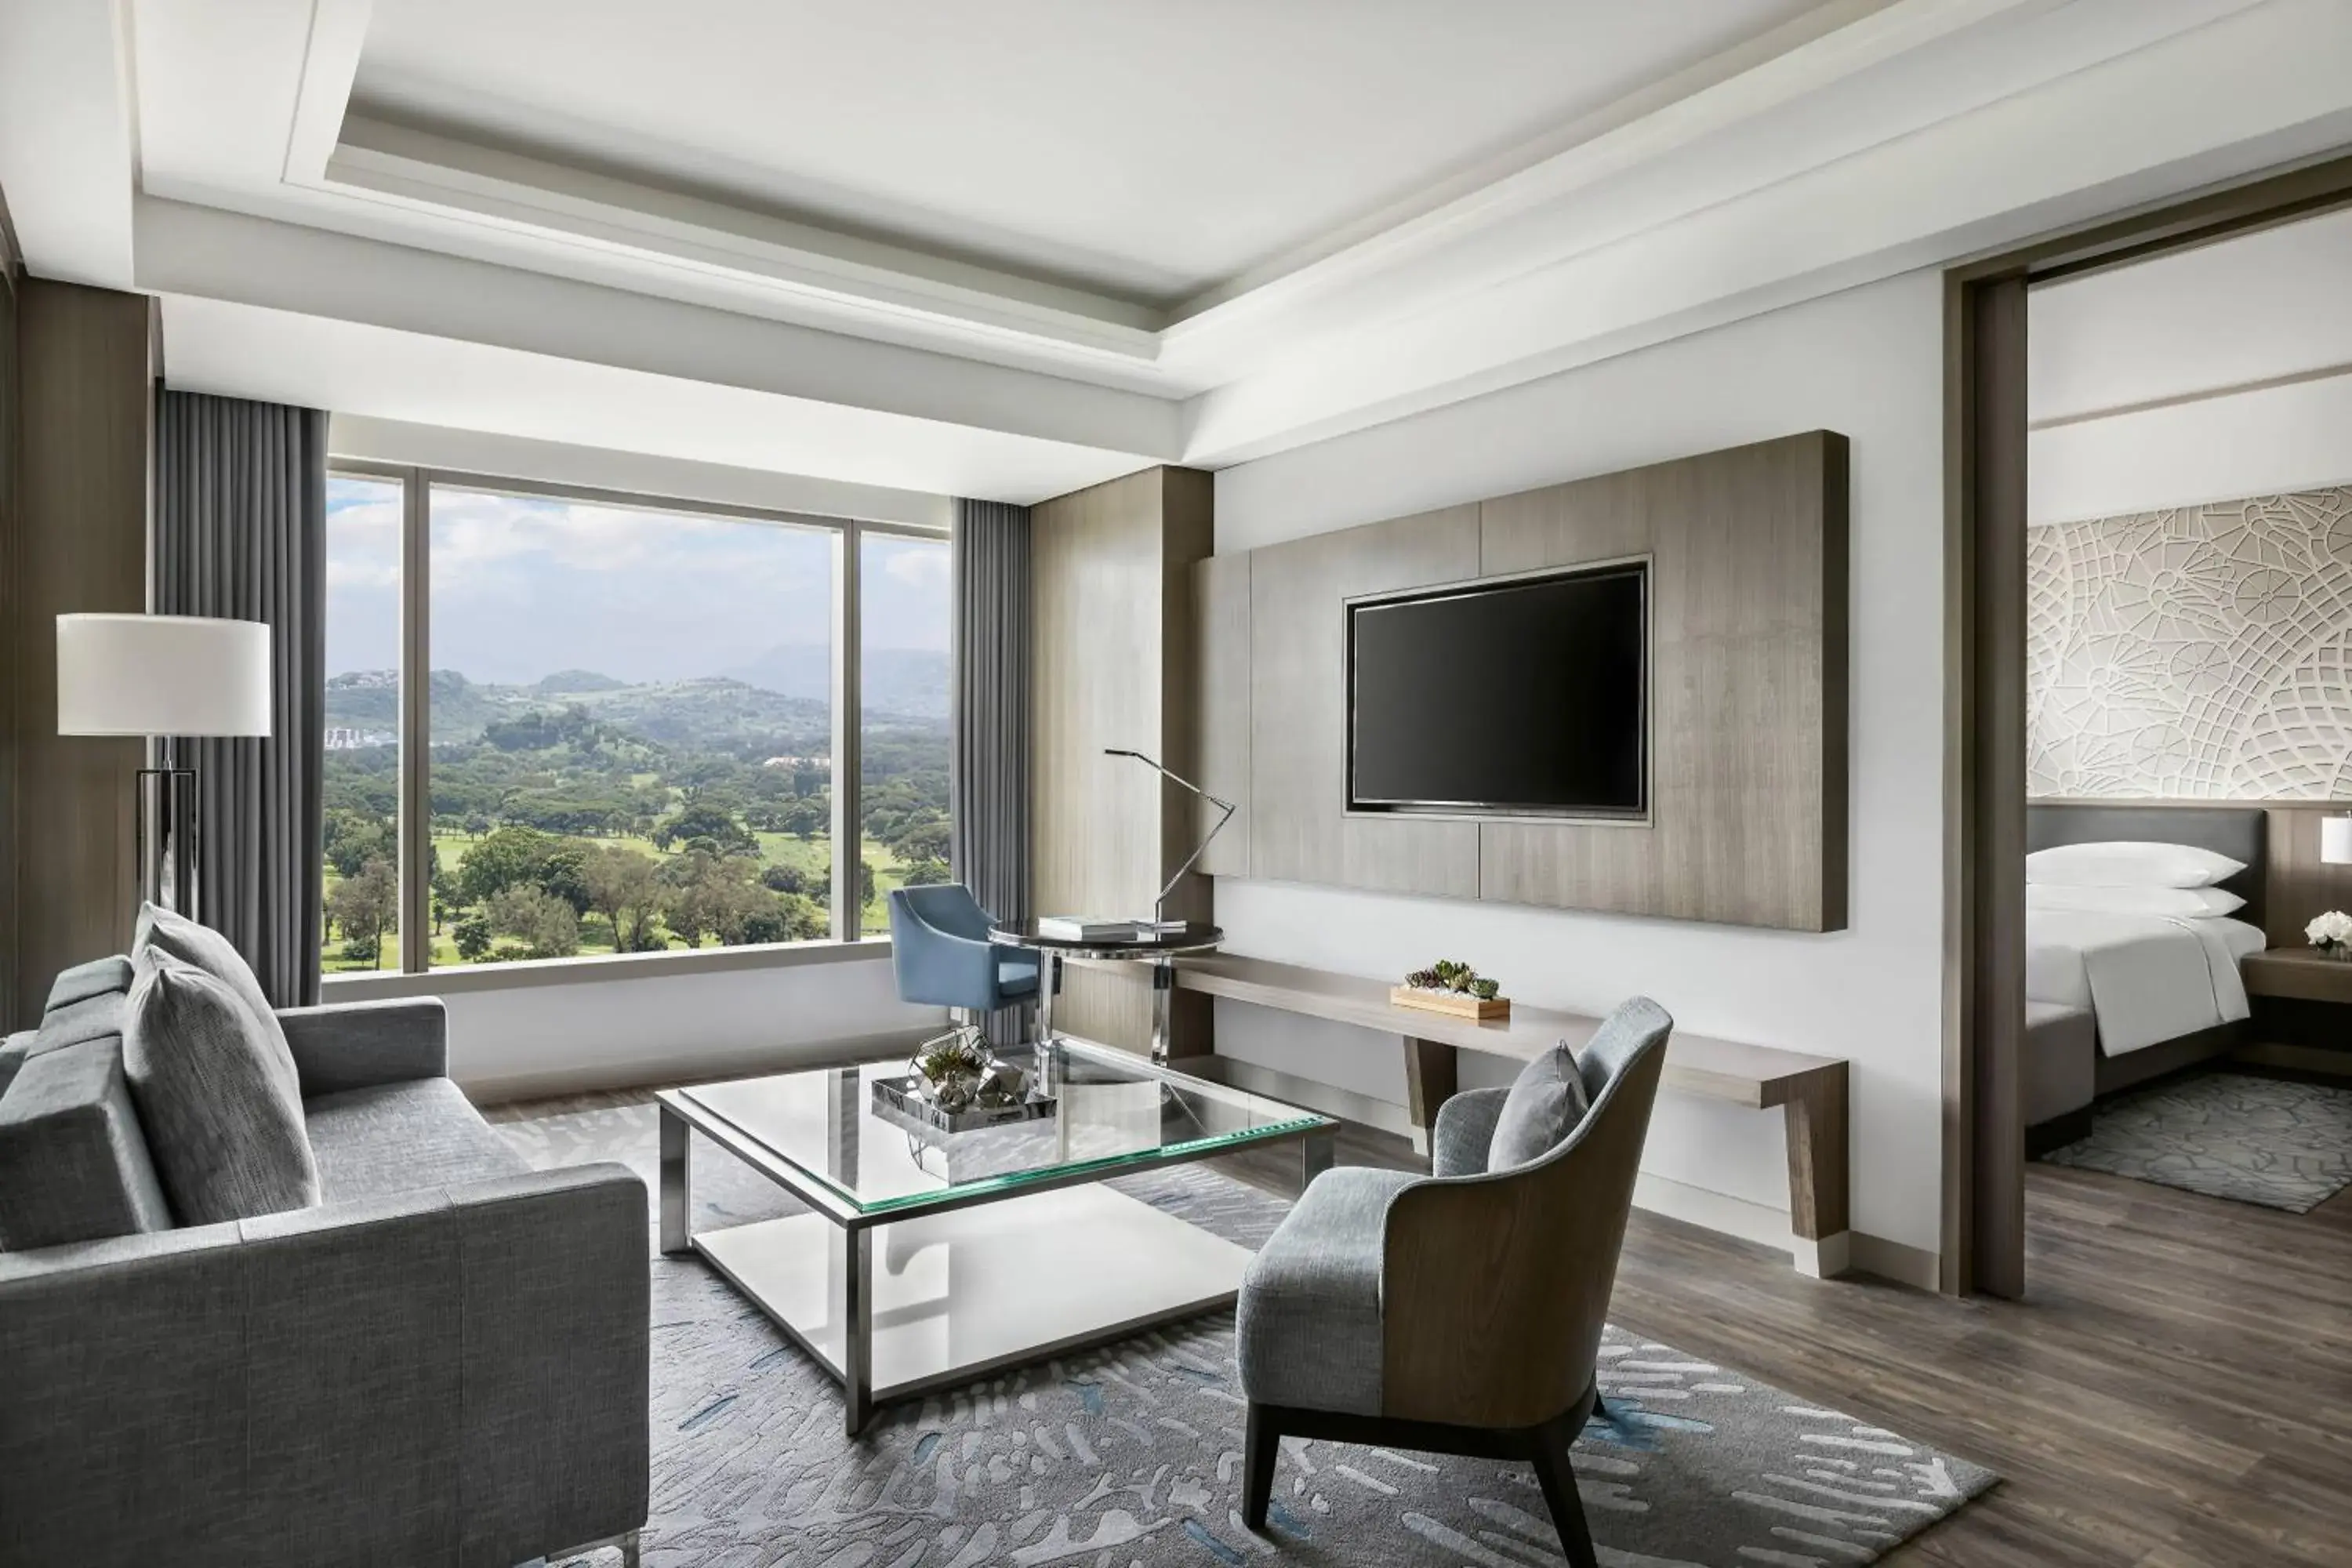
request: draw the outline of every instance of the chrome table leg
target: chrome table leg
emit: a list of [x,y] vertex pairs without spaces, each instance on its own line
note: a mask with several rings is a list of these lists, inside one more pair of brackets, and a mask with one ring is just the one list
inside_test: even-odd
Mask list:
[[690,1250],[690,1219],[691,1188],[689,1163],[690,1131],[687,1123],[664,1105],[659,1110],[660,1249],[666,1255],[680,1255]]
[[1301,1164],[1300,1190],[1302,1194],[1318,1175],[1333,1166],[1336,1154],[1336,1136],[1331,1131],[1309,1133],[1300,1141]]
[[843,1306],[844,1344],[842,1371],[844,1388],[845,1434],[854,1439],[860,1435],[873,1415],[871,1351],[872,1329],[872,1246],[874,1227],[863,1226],[848,1231],[844,1238],[846,1253]]

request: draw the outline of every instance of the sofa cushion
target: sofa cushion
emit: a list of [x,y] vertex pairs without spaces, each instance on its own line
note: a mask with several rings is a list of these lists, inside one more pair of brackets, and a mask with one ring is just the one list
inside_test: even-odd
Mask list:
[[54,980],[45,1005],[45,1013],[104,994],[122,995],[128,993],[133,976],[128,957],[115,955],[75,965],[60,973]]
[[450,1079],[432,1078],[352,1089],[311,1099],[304,1107],[325,1201],[334,1204],[520,1173],[529,1164],[479,1114]]
[[9,1035],[0,1045],[0,1098],[5,1098],[9,1085],[27,1055],[36,1037],[34,1031],[26,1030]]
[[184,916],[151,903],[143,906],[136,926],[131,957],[134,964],[142,952],[152,946],[203,971],[227,985],[254,1015],[266,1036],[275,1041],[276,1054],[290,1057],[274,1006],[248,963],[225,935]]
[[5,1094],[0,1094],[0,1249],[16,1251],[171,1228],[172,1216],[126,1084],[121,1039],[109,1036],[24,1054]]
[[37,1030],[36,1050],[44,1050],[100,1037],[121,1035],[127,998],[123,994],[108,993],[83,997],[51,1008],[44,1016]]
[[1486,1169],[1497,1173],[1539,1159],[1559,1145],[1580,1124],[1589,1107],[1588,1090],[1573,1050],[1564,1040],[1526,1064],[1508,1089],[1490,1143]]
[[185,1226],[241,1219],[317,1205],[321,1194],[317,1169],[306,1135],[296,1068],[273,1016],[267,1029],[236,989],[154,942],[139,949],[125,1018],[122,1063],[153,1161],[175,1217]]

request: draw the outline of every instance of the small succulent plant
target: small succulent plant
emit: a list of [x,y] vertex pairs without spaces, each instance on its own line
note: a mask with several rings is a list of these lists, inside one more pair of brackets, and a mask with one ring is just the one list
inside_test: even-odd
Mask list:
[[976,1076],[985,1071],[991,1059],[978,1030],[961,1026],[926,1044],[916,1061],[921,1075],[936,1083],[957,1076]]
[[1414,989],[1448,992],[1473,996],[1482,1001],[1496,1000],[1500,994],[1499,983],[1478,975],[1471,965],[1450,960],[1440,960],[1431,966],[1411,972],[1404,979],[1404,985]]

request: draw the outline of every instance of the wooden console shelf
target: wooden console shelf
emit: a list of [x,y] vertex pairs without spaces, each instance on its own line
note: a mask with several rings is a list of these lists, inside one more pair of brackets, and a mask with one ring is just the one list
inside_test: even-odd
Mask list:
[[[1384,982],[1241,956],[1219,955],[1179,961],[1176,983],[1183,989],[1404,1037],[1410,1110],[1416,1146],[1423,1150],[1438,1108],[1455,1089],[1455,1052],[1470,1049],[1526,1062],[1564,1039],[1580,1049],[1599,1027],[1600,1018],[1517,1005],[1509,1018],[1483,1021],[1393,1006]],[[1848,1155],[1848,1063],[1837,1058],[1677,1032],[1670,1039],[1661,1088],[1757,1110],[1781,1109],[1786,1116],[1791,1226],[1801,1244],[1797,1261],[1809,1274],[1833,1275],[1845,1268],[1849,1218]]]

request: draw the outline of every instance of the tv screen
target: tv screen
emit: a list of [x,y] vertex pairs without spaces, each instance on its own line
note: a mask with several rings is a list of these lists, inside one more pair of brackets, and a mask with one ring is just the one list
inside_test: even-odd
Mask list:
[[1349,691],[1349,810],[1638,816],[1647,812],[1647,563],[1636,563],[1353,604],[1346,611]]

